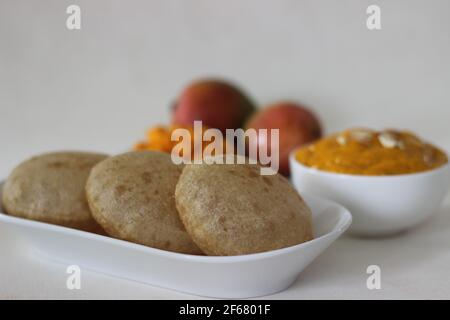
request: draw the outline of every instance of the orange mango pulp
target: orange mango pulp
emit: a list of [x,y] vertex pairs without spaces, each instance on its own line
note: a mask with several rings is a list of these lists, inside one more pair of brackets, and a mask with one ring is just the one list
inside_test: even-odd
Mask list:
[[395,147],[387,147],[382,144],[379,137],[383,133],[373,131],[366,129],[362,129],[370,133],[363,139],[355,139],[354,130],[349,130],[323,138],[316,142],[298,150],[296,154],[296,160],[307,166],[321,170],[339,173],[362,175],[391,175],[413,173],[430,170],[441,166],[447,163],[448,159],[445,153],[436,147],[427,143],[423,142],[413,134],[409,132],[391,131],[386,131],[392,137],[394,137],[397,144]]

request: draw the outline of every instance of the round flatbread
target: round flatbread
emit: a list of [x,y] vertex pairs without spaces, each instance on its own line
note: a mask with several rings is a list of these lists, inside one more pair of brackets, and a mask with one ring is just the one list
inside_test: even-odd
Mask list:
[[176,187],[175,195],[177,208],[181,219],[195,243],[208,255],[238,255],[255,253],[277,249],[298,244],[312,239],[312,227],[310,210],[297,192],[284,177],[278,174],[264,176],[260,174],[260,166],[247,164],[192,164],[185,166]]
[[191,239],[179,218],[174,199],[175,187],[183,167],[173,164],[169,154],[153,151],[136,151],[114,156],[103,161],[94,167],[88,179],[86,190],[88,200],[93,216],[109,235],[121,239],[165,250],[193,254],[201,254],[200,250]]
[[4,185],[2,200],[3,206],[8,214],[34,220],[90,231],[102,233],[101,229],[92,217],[85,196],[85,187],[86,181],[92,167],[107,156],[103,154],[83,152],[55,152],[36,156],[23,162],[14,169]]

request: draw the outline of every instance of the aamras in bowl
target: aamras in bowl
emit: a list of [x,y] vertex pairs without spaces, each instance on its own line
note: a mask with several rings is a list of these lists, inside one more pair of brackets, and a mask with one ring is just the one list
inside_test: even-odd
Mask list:
[[422,140],[410,132],[393,130],[375,131],[367,129],[350,129],[324,138],[313,144],[295,150],[290,157],[293,184],[300,191],[308,190],[339,202],[347,207],[352,212],[354,219],[350,232],[359,235],[378,236],[392,234],[412,227],[422,222],[434,212],[447,192],[450,178],[450,173],[447,155],[442,150]]

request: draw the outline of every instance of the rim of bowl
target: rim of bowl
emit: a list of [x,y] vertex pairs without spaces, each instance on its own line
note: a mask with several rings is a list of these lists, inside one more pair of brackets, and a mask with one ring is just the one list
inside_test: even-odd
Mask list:
[[[388,175],[374,175],[352,174],[340,173],[312,168],[305,165],[297,160],[296,161],[295,155],[299,149],[303,148],[303,146],[296,148],[290,152],[289,157],[289,162],[292,175],[292,167],[297,166],[303,170],[307,171],[313,174],[326,176],[338,178],[353,179],[361,179],[365,178],[376,179],[397,179],[413,177],[429,175],[434,174],[439,171],[445,171],[450,172],[450,161],[438,167],[429,170],[412,173],[408,173]],[[443,151],[448,154],[445,150]]]

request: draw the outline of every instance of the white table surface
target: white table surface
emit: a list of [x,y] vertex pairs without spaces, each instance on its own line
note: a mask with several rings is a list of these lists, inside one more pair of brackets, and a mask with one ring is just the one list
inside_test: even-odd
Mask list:
[[[450,299],[450,279],[449,275],[450,257],[450,197],[440,211],[428,222],[408,232],[384,239],[361,239],[345,236],[341,238],[307,268],[290,288],[274,295],[262,297],[262,299],[444,299]],[[117,278],[81,269],[81,290],[69,290],[66,286],[66,265],[53,263],[34,256],[26,243],[22,243],[14,234],[8,234],[0,226],[0,250],[1,254],[0,273],[0,298],[63,299],[198,299],[199,297],[189,295]],[[375,264],[381,268],[381,290],[369,290],[366,286],[366,267]]]
[[[45,151],[67,149],[95,150],[112,153],[127,150],[151,125],[168,122],[168,107],[178,92],[190,79],[204,75],[219,75],[238,81],[260,105],[281,99],[299,100],[312,107],[320,116],[327,132],[358,126],[408,128],[450,151],[449,121],[450,117],[450,1],[444,0],[428,1],[424,0],[374,1],[358,0],[330,1],[283,0],[279,1],[158,0],[144,1],[75,1],[82,9],[82,30],[69,32],[65,27],[66,7],[74,1],[25,1],[0,1],[0,177],[6,177],[12,168],[27,157]],[[341,238],[313,263],[289,289],[268,298],[307,299],[322,298],[381,298],[450,298],[450,196],[430,221],[413,230],[390,238],[374,239]],[[197,298],[191,296],[82,270],[82,290],[66,290],[66,266],[37,259],[17,237],[0,227],[0,298]],[[382,8],[382,31],[367,31],[365,24],[367,5],[377,3]],[[373,263],[381,267],[381,290],[368,290],[366,268]]]

